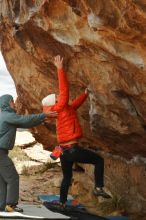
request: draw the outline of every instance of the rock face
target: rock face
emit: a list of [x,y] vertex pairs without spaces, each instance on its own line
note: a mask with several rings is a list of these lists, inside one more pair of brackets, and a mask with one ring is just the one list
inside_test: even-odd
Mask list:
[[[81,0],[66,1],[60,0],[28,1],[12,0],[0,1],[2,44],[1,49],[10,73],[14,79],[20,103],[23,104],[23,110],[30,112],[39,112],[41,109],[41,99],[51,92],[57,92],[58,85],[56,71],[52,61],[55,55],[60,54],[64,57],[66,70],[70,84],[70,95],[71,99],[84,90],[87,85],[90,89],[89,99],[80,110],[81,121],[84,128],[84,133],[85,141],[98,145],[115,153],[128,157],[138,154],[146,156],[146,96],[146,76],[145,78],[146,68],[145,39],[146,5],[144,1],[118,0],[120,1]],[[45,145],[50,145],[50,135],[54,144],[55,139],[54,132],[54,125],[41,128],[36,131],[35,137]],[[44,133],[47,138],[44,138]]]
[[[53,57],[58,54],[64,57],[64,65],[70,85],[70,98],[73,99],[87,87],[90,89],[88,101],[79,109],[79,114],[84,132],[84,141],[91,147],[95,149],[99,146],[105,151],[130,159],[134,156],[138,155],[146,157],[146,48],[146,4],[144,0],[67,0],[7,0],[0,1],[1,37],[1,50],[7,65],[7,67],[14,80],[18,95],[18,107],[21,112],[28,113],[36,113],[41,111],[41,99],[49,93],[58,93],[58,84],[56,70],[53,64]],[[56,142],[55,133],[55,123],[49,123],[36,129],[33,129],[33,133],[37,141],[41,142],[45,147],[50,149]]]

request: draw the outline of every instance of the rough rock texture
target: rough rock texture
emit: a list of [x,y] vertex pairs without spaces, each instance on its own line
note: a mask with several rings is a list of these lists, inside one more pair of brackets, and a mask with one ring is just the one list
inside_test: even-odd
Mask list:
[[[1,49],[9,71],[14,79],[19,99],[18,100],[19,111],[26,113],[41,112],[41,99],[49,93],[58,92],[58,84],[56,70],[53,64],[53,57],[58,54],[64,57],[65,67],[70,84],[70,99],[74,98],[88,86],[90,90],[89,99],[79,111],[82,125],[84,129],[84,141],[91,147],[95,149],[98,145],[104,150],[121,156],[129,159],[137,155],[146,157],[146,51],[146,4],[144,0],[56,0],[2,0],[0,4],[1,33],[0,37],[1,41]],[[34,137],[47,148],[51,148],[56,142],[55,133],[55,123],[45,125],[33,130]],[[125,171],[121,169],[121,173]]]
[[[85,133],[86,141],[91,142],[115,153],[128,157],[130,157],[136,154],[146,155],[146,129],[145,125],[146,111],[146,76],[145,39],[146,5],[144,1],[121,0],[117,1],[111,0],[107,1],[93,0],[75,0],[71,1],[55,0],[34,1],[23,0],[8,0],[0,2],[1,24],[2,52],[10,72],[15,82],[18,95],[25,111],[32,112],[37,112],[41,110],[41,98],[51,92],[57,92],[58,85],[55,68],[52,63],[53,55],[60,54],[65,58],[65,66],[70,83],[70,97],[73,98],[88,86],[91,92],[88,100],[80,112]],[[49,133],[53,133],[55,128],[48,125],[47,130],[44,126],[35,132],[36,139],[48,146]],[[44,132],[48,138],[44,138]]]

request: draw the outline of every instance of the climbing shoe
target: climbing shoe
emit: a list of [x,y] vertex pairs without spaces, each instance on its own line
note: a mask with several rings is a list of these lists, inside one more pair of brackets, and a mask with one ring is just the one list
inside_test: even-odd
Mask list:
[[112,197],[102,189],[104,188],[94,188],[93,193],[95,196],[100,196],[104,198],[109,199]]
[[7,212],[23,212],[23,209],[15,205],[6,205],[5,210]]

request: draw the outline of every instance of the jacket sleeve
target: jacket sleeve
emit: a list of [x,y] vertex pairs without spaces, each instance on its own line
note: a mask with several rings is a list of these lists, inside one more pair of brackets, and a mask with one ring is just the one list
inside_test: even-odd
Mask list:
[[73,101],[71,104],[71,105],[75,110],[81,106],[86,99],[88,95],[84,93],[83,93],[74,100]]
[[63,69],[59,69],[58,72],[59,88],[59,95],[57,104],[56,104],[50,108],[51,111],[55,111],[59,112],[60,111],[68,104],[69,100],[69,87],[66,75]]
[[46,116],[44,113],[39,114],[25,115],[19,115],[15,113],[11,113],[7,115],[7,117],[6,122],[10,124],[12,124],[19,128],[31,128],[38,125],[42,123]]

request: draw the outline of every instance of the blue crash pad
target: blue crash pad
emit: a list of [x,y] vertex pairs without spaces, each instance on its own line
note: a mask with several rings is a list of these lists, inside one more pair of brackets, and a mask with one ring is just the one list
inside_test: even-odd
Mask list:
[[[55,195],[52,194],[48,195],[38,195],[38,199],[43,202],[52,202],[56,203],[54,202],[59,202],[60,195],[59,197],[59,195]],[[67,203],[66,203],[67,205],[79,208],[85,208],[85,206],[81,204],[70,195],[68,195],[67,199]]]

